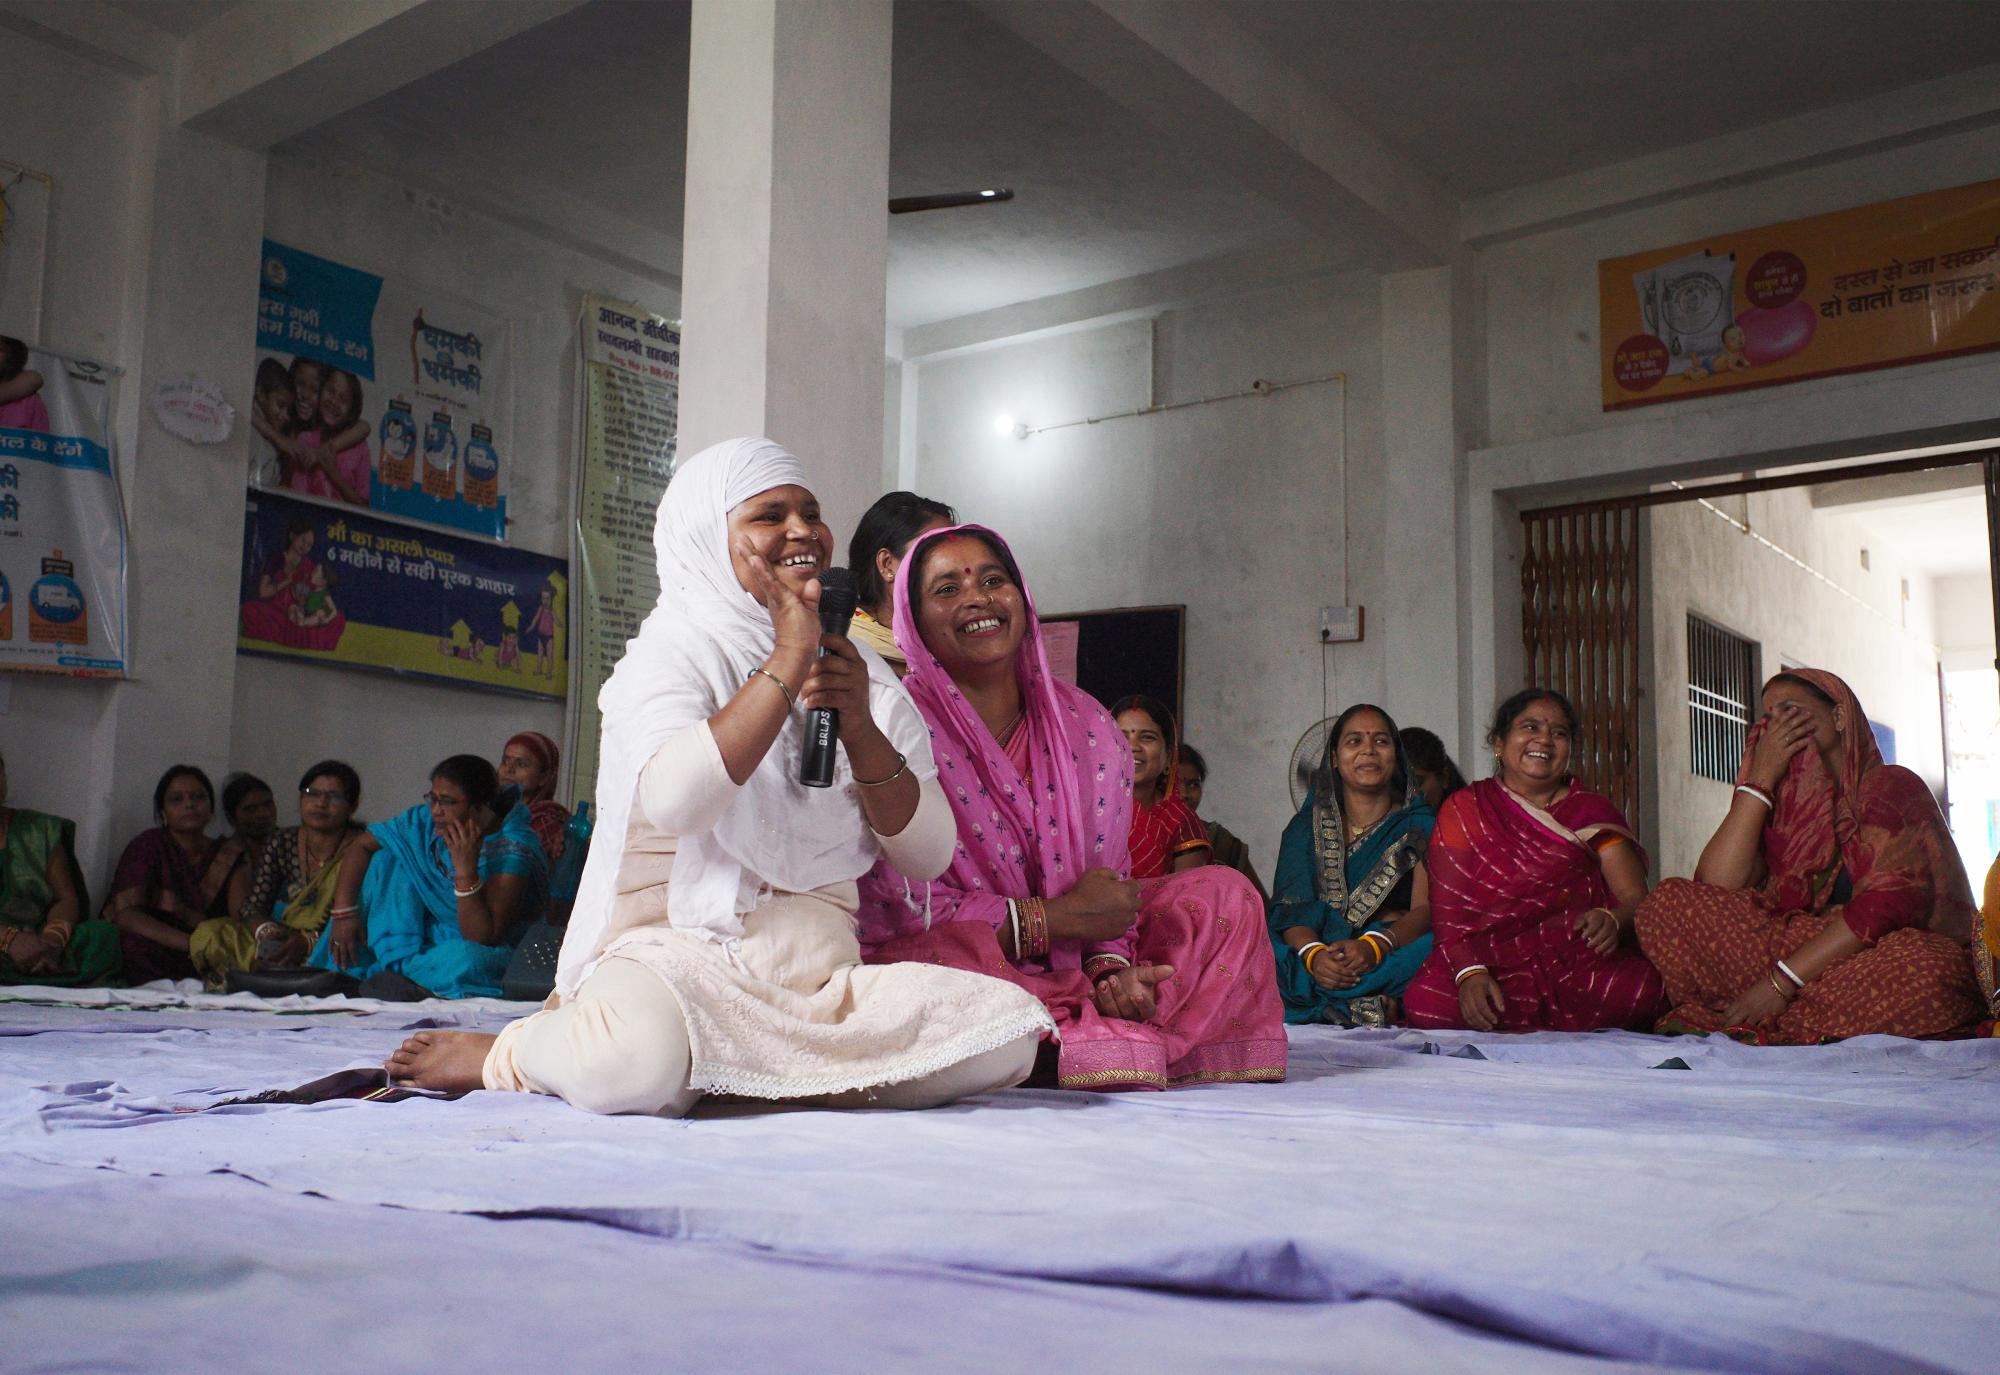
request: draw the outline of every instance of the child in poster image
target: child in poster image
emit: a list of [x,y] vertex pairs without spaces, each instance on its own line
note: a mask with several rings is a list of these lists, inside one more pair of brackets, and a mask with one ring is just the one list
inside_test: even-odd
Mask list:
[[537,656],[536,672],[540,677],[549,678],[554,676],[553,642],[561,618],[555,606],[555,588],[545,585],[540,592],[540,603],[529,628],[530,638],[539,638],[534,650]]
[[[359,381],[350,373],[302,356],[294,358],[288,370],[269,357],[259,364],[252,428],[273,447],[279,471],[275,482],[289,489],[364,506],[368,504],[370,463],[366,444],[373,428],[360,418],[362,393]],[[289,404],[281,403],[277,380],[283,374],[289,389]]]
[[23,340],[0,334],[0,428],[13,428],[47,433],[51,427],[49,413],[39,394],[45,381],[40,373],[27,368],[28,350]]
[[315,564],[308,583],[309,589],[302,600],[289,607],[288,616],[294,624],[308,628],[329,625],[340,613],[331,593],[336,577],[322,564]]
[[269,452],[253,454],[250,479],[253,486],[273,486],[281,482],[284,471],[284,447],[290,440],[294,399],[290,373],[277,359],[268,357],[260,360],[257,368],[251,419],[253,430],[269,444]]

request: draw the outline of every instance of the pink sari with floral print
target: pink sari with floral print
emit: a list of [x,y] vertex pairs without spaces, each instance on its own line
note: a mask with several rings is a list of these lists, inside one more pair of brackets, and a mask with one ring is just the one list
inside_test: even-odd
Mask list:
[[[903,559],[895,590],[895,635],[911,669],[903,682],[929,725],[940,781],[955,812],[959,841],[951,866],[935,883],[909,880],[883,862],[860,881],[859,935],[868,962],[921,961],[981,972],[1016,983],[1042,999],[1058,1023],[1058,1080],[1065,1088],[1161,1088],[1197,1082],[1283,1079],[1287,1047],[1259,899],[1250,883],[1234,870],[1210,865],[1144,883],[1137,920],[1118,940],[1097,944],[1057,942],[1044,960],[1015,962],[1004,955],[996,933],[1008,920],[1008,898],[1060,896],[1093,867],[1127,875],[1132,798],[1130,749],[1106,710],[1090,696],[1050,675],[1032,600],[1021,587],[1028,622],[1016,661],[1024,696],[1024,717],[1005,748],[996,740],[918,634],[910,587],[930,542],[954,533],[976,534],[1013,562],[1004,541],[981,526],[962,526],[930,535]],[[1157,1011],[1143,1024],[1103,1017],[1096,1009],[1086,962],[1099,955],[1174,967],[1174,974],[1156,987]]]

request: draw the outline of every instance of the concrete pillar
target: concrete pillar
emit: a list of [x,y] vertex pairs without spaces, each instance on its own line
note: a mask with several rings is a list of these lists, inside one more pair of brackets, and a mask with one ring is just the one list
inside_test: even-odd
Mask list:
[[1458,418],[1463,409],[1465,384],[1455,361],[1462,331],[1456,329],[1454,268],[1438,267],[1382,277],[1382,411],[1386,478],[1384,543],[1389,563],[1379,608],[1370,608],[1368,634],[1382,636],[1388,702],[1402,725],[1423,725],[1438,732],[1457,756],[1467,749],[1461,712],[1461,621],[1457,581],[1438,574],[1458,564],[1459,494],[1464,447]]
[[683,454],[734,435],[767,434],[808,461],[829,520],[841,542],[880,490],[884,449],[884,355],[891,44],[891,0],[695,0],[692,19],[682,304],[684,337],[679,446]]
[[[135,246],[144,266],[130,293],[136,356],[128,359],[124,384],[138,403],[136,443],[124,476],[129,532],[128,582],[131,681],[118,686],[94,746],[117,763],[108,829],[114,845],[151,823],[150,789],[159,772],[175,761],[195,763],[219,778],[230,762],[237,606],[255,355],[255,329],[264,211],[265,157],[188,130],[166,118],[151,149],[141,148],[140,224]],[[162,378],[184,375],[219,384],[238,412],[238,424],[227,443],[199,447],[172,437],[153,420],[145,400]]]

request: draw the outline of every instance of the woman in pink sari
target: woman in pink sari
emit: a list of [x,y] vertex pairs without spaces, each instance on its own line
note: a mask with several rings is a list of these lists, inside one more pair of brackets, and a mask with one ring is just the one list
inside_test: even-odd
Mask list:
[[1441,810],[1427,851],[1435,947],[1405,995],[1405,1018],[1416,1026],[1491,1031],[1649,1029],[1665,998],[1661,975],[1631,944],[1632,915],[1646,895],[1646,858],[1619,808],[1568,775],[1576,715],[1566,699],[1549,689],[1528,689],[1501,704],[1489,736],[1499,774],[1452,794]]
[[930,728],[933,752],[959,831],[954,862],[935,883],[913,882],[883,862],[861,880],[860,936],[868,962],[922,961],[991,974],[1034,992],[1051,1011],[1058,1027],[1057,1077],[1061,1087],[1104,1090],[1283,1079],[1287,1045],[1259,901],[1253,887],[1234,870],[1211,865],[1140,883],[1128,882],[1132,773],[1131,749],[1103,706],[1050,674],[1033,605],[1006,543],[984,526],[962,525],[930,533],[912,548],[897,572],[893,624],[910,669],[904,683]]

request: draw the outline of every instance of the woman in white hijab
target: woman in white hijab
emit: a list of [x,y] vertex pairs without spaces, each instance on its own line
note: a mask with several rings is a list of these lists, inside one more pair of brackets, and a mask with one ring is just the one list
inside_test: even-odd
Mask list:
[[[799,460],[769,440],[736,439],[678,463],[655,523],[661,598],[604,688],[595,835],[547,1007],[493,1035],[420,1031],[387,1061],[392,1079],[438,1090],[497,1089],[555,1094],[588,1111],[681,1116],[705,1093],[850,1106],[925,1107],[1022,1082],[1051,1023],[1040,1001],[1002,980],[923,964],[863,966],[853,929],[857,880],[884,852],[902,873],[931,878],[945,870],[957,838],[921,717],[883,661],[841,637],[821,636],[816,607],[832,541]],[[841,752],[832,788],[810,789],[798,783],[807,709],[837,708]]]

